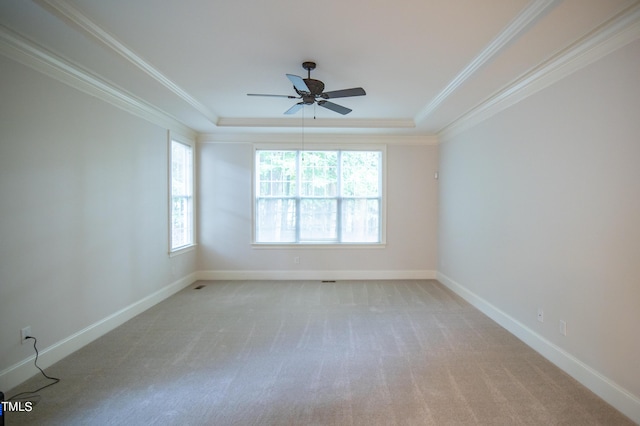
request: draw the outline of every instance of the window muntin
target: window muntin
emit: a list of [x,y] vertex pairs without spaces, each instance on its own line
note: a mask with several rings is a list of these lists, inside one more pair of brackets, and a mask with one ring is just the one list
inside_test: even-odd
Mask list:
[[193,148],[189,145],[172,139],[170,150],[170,188],[171,192],[170,201],[170,251],[174,252],[188,247],[194,245],[194,186],[193,179],[194,175],[193,160]]
[[382,150],[376,150],[265,150],[257,149],[255,159],[255,243],[301,243],[305,244],[326,243],[382,243],[382,202]]

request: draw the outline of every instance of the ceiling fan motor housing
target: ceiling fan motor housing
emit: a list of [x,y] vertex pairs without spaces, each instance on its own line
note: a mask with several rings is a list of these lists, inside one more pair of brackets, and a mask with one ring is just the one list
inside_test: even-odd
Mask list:
[[[308,79],[303,79],[305,83],[309,89],[309,93],[314,97],[319,96],[323,93],[325,87],[323,82],[319,80],[312,79],[306,78]],[[305,93],[300,91],[294,87],[294,88],[298,94],[304,97]]]
[[294,87],[296,91],[302,98],[304,103],[308,105],[313,103],[316,97],[320,96],[324,90],[324,84],[322,81],[310,78],[310,72],[316,68],[316,62],[307,61],[302,64],[303,68],[308,71],[308,78],[303,79],[309,90],[309,93],[313,96],[307,96],[307,93],[299,91],[298,89]]

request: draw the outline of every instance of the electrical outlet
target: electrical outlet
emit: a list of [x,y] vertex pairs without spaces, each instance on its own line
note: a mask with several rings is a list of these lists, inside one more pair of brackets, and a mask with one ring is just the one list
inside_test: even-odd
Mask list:
[[27,339],[27,337],[30,337],[31,335],[31,326],[28,326],[21,329],[21,344],[22,344],[26,343]]
[[295,256],[294,259],[294,264],[300,264],[300,258],[299,256]]
[[537,320],[540,322],[544,322],[544,312],[542,308],[538,308],[537,315]]
[[559,333],[565,336],[567,335],[567,326],[565,321],[564,320],[560,320],[559,323]]

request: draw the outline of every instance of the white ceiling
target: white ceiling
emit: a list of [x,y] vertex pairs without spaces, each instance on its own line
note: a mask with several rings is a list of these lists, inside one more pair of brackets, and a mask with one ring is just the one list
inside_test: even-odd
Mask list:
[[[300,126],[303,116],[308,129],[435,135],[514,81],[625,10],[638,4],[637,0],[372,0],[178,0],[34,0],[0,0],[0,21],[1,25],[117,88],[157,107],[200,133],[277,129],[282,132]],[[296,94],[285,73],[307,77],[300,64],[310,59],[318,64],[311,76],[324,82],[328,91],[362,86],[368,95],[334,100],[354,111],[344,116],[323,108],[308,106],[294,116],[282,115],[296,100],[282,98],[248,97],[246,93]]]

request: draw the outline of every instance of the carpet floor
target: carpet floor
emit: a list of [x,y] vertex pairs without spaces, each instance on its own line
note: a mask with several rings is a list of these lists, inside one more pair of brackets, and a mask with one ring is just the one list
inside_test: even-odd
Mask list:
[[[34,424],[41,425],[372,425],[630,425],[634,423],[434,279],[386,281],[200,281],[155,306],[45,370],[61,382],[40,392],[31,413],[6,413],[6,425]],[[7,393],[7,397],[47,384],[40,374]]]

